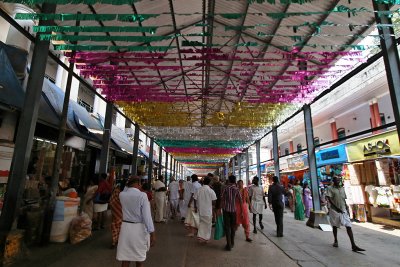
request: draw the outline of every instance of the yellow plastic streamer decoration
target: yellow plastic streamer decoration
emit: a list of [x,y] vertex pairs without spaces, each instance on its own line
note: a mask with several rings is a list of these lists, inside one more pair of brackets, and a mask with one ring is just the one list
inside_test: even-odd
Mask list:
[[144,126],[175,127],[184,127],[193,125],[195,121],[187,111],[185,103],[173,103],[151,102],[130,103],[126,102],[117,102],[116,104],[122,108],[127,116],[131,118],[134,121]]
[[212,125],[224,126],[255,127],[270,127],[276,123],[280,113],[284,110],[291,107],[291,104],[273,104],[267,103],[259,104],[255,104],[244,102],[238,102],[229,113],[216,112],[206,121]]

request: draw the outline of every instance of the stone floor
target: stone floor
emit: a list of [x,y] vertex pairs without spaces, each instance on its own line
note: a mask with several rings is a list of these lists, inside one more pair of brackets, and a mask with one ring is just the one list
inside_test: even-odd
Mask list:
[[[231,252],[224,251],[224,240],[213,241],[206,245],[201,245],[193,238],[186,237],[185,229],[180,222],[171,220],[166,224],[156,224],[157,238],[155,247],[150,250],[145,266],[170,267],[185,266],[189,267],[222,266],[238,267],[243,266],[249,267],[258,266],[400,266],[400,230],[373,224],[354,224],[353,227],[356,240],[359,246],[366,249],[366,253],[355,253],[351,251],[351,247],[345,229],[339,229],[339,248],[332,247],[332,232],[325,232],[307,227],[304,222],[293,220],[293,213],[287,212],[284,217],[284,238],[275,238],[275,226],[272,212],[268,210],[264,216],[265,229],[255,234],[251,234],[254,241],[250,244],[244,241],[243,227],[238,229],[235,247]],[[36,247],[28,249],[20,260],[14,263],[12,267],[20,267],[27,266],[31,267],[42,266],[60,267],[83,266],[87,267],[116,266],[121,266],[115,259],[115,249],[109,249],[111,236],[109,229],[94,232],[92,237],[76,245],[66,243],[60,244],[52,244],[46,247]]]
[[338,234],[339,248],[332,247],[333,240],[333,236],[332,232],[324,232],[318,229],[315,229],[305,226],[306,221],[297,221],[293,219],[293,214],[289,210],[284,215],[284,238],[279,238],[275,237],[276,231],[273,214],[269,209],[264,216],[264,220],[265,229],[261,233],[282,250],[287,255],[301,266],[400,266],[400,229],[393,228],[371,223],[353,223],[353,230],[356,242],[361,247],[367,250],[362,253],[358,253],[352,252],[350,242],[346,232],[345,228],[339,229]]

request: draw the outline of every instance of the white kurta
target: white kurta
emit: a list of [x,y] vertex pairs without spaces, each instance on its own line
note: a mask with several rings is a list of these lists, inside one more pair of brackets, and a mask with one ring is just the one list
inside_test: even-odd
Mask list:
[[[187,206],[189,202],[191,195],[191,190],[192,192],[191,186],[192,188],[192,183],[189,181],[185,181],[187,182],[184,182],[184,199],[181,203],[180,201],[180,213],[182,218],[186,218],[187,216],[188,208]],[[182,206],[181,204],[182,202]]]
[[[160,191],[162,192],[155,192],[155,201],[156,209],[155,218],[155,222],[159,222],[164,221],[164,217],[166,202],[166,192],[164,191]],[[163,187],[165,187],[165,184],[162,182],[158,180],[157,180],[154,185],[154,189],[157,190]]]
[[124,261],[132,261],[141,262],[146,259],[146,254],[150,247],[150,233],[154,232],[154,225],[151,217],[150,204],[146,194],[140,191],[136,188],[126,188],[119,196],[121,203],[123,220],[120,231],[117,249],[117,260]]
[[255,186],[254,185],[250,187],[249,191],[249,195],[251,199],[251,212],[254,214],[263,214],[263,212],[265,205],[263,198],[264,200],[263,190],[261,187]]
[[207,241],[211,238],[212,222],[212,201],[215,201],[217,198],[215,193],[208,185],[204,185],[195,193],[194,198],[197,202],[198,211],[199,215],[199,222],[198,233],[197,238],[201,241]]

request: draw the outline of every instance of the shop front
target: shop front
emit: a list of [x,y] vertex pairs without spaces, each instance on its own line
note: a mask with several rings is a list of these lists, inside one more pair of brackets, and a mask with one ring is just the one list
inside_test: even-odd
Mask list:
[[346,163],[348,162],[345,143],[340,145],[326,148],[320,150],[316,152],[317,174],[319,183],[326,187],[330,185],[332,180],[332,177],[337,176],[344,176],[343,174],[347,172],[347,167]]
[[281,179],[281,184],[285,187],[287,187],[289,183],[294,184],[295,181],[298,180],[303,183],[308,182],[310,185],[310,179],[307,154],[301,154],[293,156],[288,156],[280,159]]
[[370,221],[400,227],[400,153],[399,140],[396,131],[390,131],[353,142],[348,143],[346,147],[349,161],[348,172],[345,177],[345,188],[349,203],[356,210],[353,210],[354,219],[361,221]]

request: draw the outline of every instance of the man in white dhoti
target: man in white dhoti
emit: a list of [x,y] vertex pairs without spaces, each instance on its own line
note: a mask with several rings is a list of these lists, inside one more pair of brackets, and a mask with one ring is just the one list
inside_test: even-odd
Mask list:
[[156,208],[155,219],[154,219],[156,223],[163,222],[165,222],[164,216],[164,212],[166,199],[166,187],[164,183],[163,182],[163,176],[160,176],[158,180],[157,179],[154,185],[155,195],[155,204]]
[[171,177],[171,181],[168,187],[168,195],[170,206],[172,217],[173,218],[175,218],[177,212],[177,208],[179,200],[179,184],[175,179],[174,177]]
[[341,184],[342,182],[340,177],[334,177],[332,181],[333,181],[333,186],[329,186],[327,192],[326,196],[329,202],[329,212],[330,222],[332,226],[333,230],[334,240],[333,247],[338,247],[337,230],[341,225],[345,226],[352,246],[352,250],[355,252],[365,251],[366,250],[357,246],[354,240],[353,231],[352,233],[351,223],[348,210],[348,207],[345,200],[346,196],[345,191]]
[[197,204],[197,210],[199,214],[199,225],[197,237],[200,242],[208,242],[211,236],[212,224],[212,211],[215,204],[217,198],[215,193],[209,186],[211,180],[208,176],[203,179],[203,186],[195,193],[194,198]]
[[117,260],[122,261],[122,267],[128,267],[131,261],[136,262],[136,267],[141,267],[146,259],[146,254],[150,247],[154,245],[155,241],[154,227],[151,215],[150,206],[146,193],[140,191],[140,179],[136,177],[128,179],[125,189],[121,192],[119,196],[122,208],[123,219],[119,236],[119,240],[117,248]]
[[191,176],[192,182],[191,191],[191,195],[190,200],[189,200],[187,205],[188,209],[185,221],[185,225],[189,230],[189,234],[186,236],[193,237],[194,237],[197,231],[199,223],[199,216],[197,212],[196,211],[197,209],[196,202],[194,199],[194,194],[201,188],[201,184],[198,181],[198,177],[195,173]]
[[183,203],[180,207],[181,220],[184,222],[186,217],[187,217],[188,205],[189,201],[190,201],[192,188],[191,177],[189,176],[187,176],[187,181],[184,182],[183,189]]

